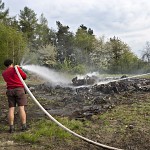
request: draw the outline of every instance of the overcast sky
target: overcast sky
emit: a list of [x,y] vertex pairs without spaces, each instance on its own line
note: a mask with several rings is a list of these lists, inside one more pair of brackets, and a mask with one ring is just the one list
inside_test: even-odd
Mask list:
[[105,36],[106,40],[111,37],[115,36],[120,38],[124,42],[128,44],[136,55],[140,56],[145,46],[147,41],[150,41],[150,0],[2,0],[5,4],[5,8],[9,8],[10,16],[17,15],[20,13],[20,10],[23,10],[25,6],[33,10],[37,14],[37,18],[43,13],[47,20],[50,28],[57,29],[56,21],[60,21],[63,25],[67,25],[70,27],[70,31],[76,31],[78,27],[82,24],[93,30],[95,35],[99,37],[103,35]]

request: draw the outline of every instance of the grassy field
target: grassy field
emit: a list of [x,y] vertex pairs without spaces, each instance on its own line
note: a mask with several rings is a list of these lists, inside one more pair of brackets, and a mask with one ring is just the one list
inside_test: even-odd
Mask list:
[[[150,97],[146,97],[149,99],[145,102],[134,103],[130,105],[122,105],[118,106],[111,110],[110,110],[103,114],[99,115],[94,115],[91,120],[87,120],[83,122],[76,120],[71,120],[66,117],[57,117],[57,120],[67,127],[75,132],[88,138],[97,141],[104,143],[109,143],[111,146],[113,141],[115,142],[114,146],[125,148],[130,150],[131,144],[136,149],[142,150],[144,144],[146,150],[148,146],[146,142],[150,140],[150,125],[149,127],[150,121]],[[78,145],[79,148],[83,143],[77,138],[68,133],[47,118],[41,120],[31,123],[32,128],[28,131],[24,133],[14,134],[13,139],[20,142],[24,142],[31,143],[34,145],[41,144],[48,148],[53,148],[57,146],[54,144],[50,146],[46,141],[49,143],[54,143],[55,139],[57,141],[57,145],[62,146],[64,142],[66,147],[73,147],[75,141]]]
[[[70,129],[79,134],[95,141],[111,146],[128,150],[149,150],[150,148],[150,93],[139,93],[127,93],[128,96],[124,95],[116,95],[117,100],[122,103],[109,110],[104,113],[97,115],[93,115],[91,119],[82,121],[77,120],[66,117],[60,117],[56,116],[56,119],[61,123]],[[10,136],[7,132],[7,117],[5,113],[5,117],[1,116],[1,122],[5,123],[0,125],[0,146],[6,149],[8,148],[8,144],[4,145],[5,141],[13,141],[13,144],[9,144],[9,148],[15,150],[26,150],[30,149],[35,150],[41,149],[60,150],[75,150],[79,149],[86,150],[104,150],[94,145],[88,144],[84,141],[77,138],[62,129],[48,118],[46,116],[42,118],[37,116],[38,118],[28,119],[29,126],[29,130],[25,132],[16,132]],[[1,90],[0,98],[1,102],[0,105],[3,111],[7,113],[8,112],[6,96],[4,95],[4,91],[5,83],[0,75],[0,92]],[[28,104],[31,105],[32,101]]]

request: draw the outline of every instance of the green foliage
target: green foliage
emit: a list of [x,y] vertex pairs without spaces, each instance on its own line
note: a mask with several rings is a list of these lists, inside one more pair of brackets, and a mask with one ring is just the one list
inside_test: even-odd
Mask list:
[[56,68],[64,72],[67,72],[73,74],[84,74],[86,70],[86,65],[79,64],[77,65],[72,65],[70,60],[66,60],[65,58],[64,63],[58,63],[55,65],[55,69]]
[[143,61],[148,62],[149,65],[150,63],[150,42],[146,42],[146,45],[143,51],[142,58]]
[[77,63],[79,63],[83,64],[83,63],[87,65],[90,65],[90,60],[89,56],[91,52],[92,53],[94,49],[94,43],[96,39],[94,35],[93,34],[93,30],[89,29],[88,31],[87,28],[87,27],[83,25],[81,25],[77,30],[75,36],[75,43],[76,51],[75,51]]
[[9,13],[9,9],[4,10],[5,8],[5,4],[1,1],[3,0],[0,0],[0,22],[3,22],[5,20]]
[[139,60],[134,54],[127,50],[125,50],[121,57],[119,61],[119,65],[118,66],[120,67],[119,71],[120,69],[120,73],[133,73],[137,70],[140,69],[139,66],[140,61]]
[[90,53],[93,49],[93,43],[95,40],[95,35],[94,37],[93,32],[91,32],[92,30],[90,29],[90,33],[88,29],[87,31],[87,27],[83,25],[81,25],[79,29],[78,27],[78,29],[75,36],[75,42],[77,47],[82,49],[86,55]]
[[7,58],[8,58],[12,59],[15,64],[19,62],[21,61],[19,60],[21,60],[24,53],[25,48],[26,44],[24,39],[22,35],[23,34],[10,27],[3,25],[5,24],[0,23],[0,68],[1,68],[5,67],[3,65],[3,61]]
[[70,60],[71,60],[72,53],[73,55],[74,53],[73,45],[74,41],[74,38],[73,33],[69,31],[69,26],[65,26],[63,25],[58,21],[56,22],[58,29],[58,31],[56,33],[57,37],[57,41],[56,46],[58,52],[57,53],[57,61],[61,63],[63,63],[65,59]]
[[[9,17],[9,9],[5,9],[4,4],[1,0],[0,1],[0,61],[0,66],[2,69],[2,63],[4,59],[10,57],[16,64],[20,61],[22,57],[26,43],[29,50],[26,55],[29,59],[32,55],[32,62],[34,62],[56,68],[65,71],[72,73],[84,73],[87,67],[91,71],[95,70],[104,71],[110,73],[134,73],[138,70],[142,70],[144,72],[149,72],[150,58],[150,45],[147,41],[146,46],[143,51],[142,60],[138,59],[137,56],[132,53],[130,47],[125,43],[118,38],[114,37],[110,38],[106,43],[103,36],[98,39],[95,36],[92,29],[88,28],[84,25],[80,25],[80,26],[75,33],[68,31],[70,30],[69,26],[61,24],[61,21],[56,21],[57,31],[49,28],[47,20],[42,13],[38,21],[35,11],[27,7],[20,11],[19,20],[14,17]],[[53,46],[53,52],[50,50],[48,50],[49,45],[51,45],[51,50]],[[19,32],[21,30],[23,34]],[[39,53],[41,55],[39,58]]]
[[39,21],[38,25],[37,23],[36,32],[36,42],[35,40],[36,44],[36,47],[39,48],[44,47],[50,44],[51,44],[50,35],[50,30],[48,26],[48,22],[46,18],[45,18],[43,14],[41,14]]
[[19,25],[21,30],[24,34],[24,38],[25,37],[27,38],[30,49],[34,47],[35,47],[34,42],[34,41],[36,38],[35,32],[36,30],[37,24],[37,20],[35,12],[31,9],[27,7],[25,7],[23,8],[25,9],[20,11],[19,20]]
[[56,61],[57,51],[55,47],[52,45],[50,44],[44,47],[40,47],[42,48],[38,49],[37,53],[38,55],[37,54],[38,63],[40,63],[42,65],[47,66],[53,68],[54,68],[55,64],[56,66]]
[[79,64],[75,66],[72,68],[72,73],[79,74],[84,74],[86,71],[86,66],[81,64]]
[[110,58],[109,49],[107,49],[104,37],[105,36],[101,37],[100,37],[93,42],[94,49],[92,53],[90,53],[90,58],[92,66],[95,66],[93,67],[97,70],[107,70],[108,66],[108,61]]
[[61,69],[64,71],[68,71],[69,73],[72,68],[71,65],[71,61],[66,59],[65,59],[63,64],[61,64]]
[[[114,38],[110,38],[110,39],[106,44],[107,49],[109,49],[109,54],[108,65],[108,69],[110,73],[132,73],[130,72],[138,69],[138,62],[139,60],[136,55],[133,54],[130,49],[128,45],[120,40],[119,38],[113,37]],[[137,65],[137,66],[137,67],[134,66]]]

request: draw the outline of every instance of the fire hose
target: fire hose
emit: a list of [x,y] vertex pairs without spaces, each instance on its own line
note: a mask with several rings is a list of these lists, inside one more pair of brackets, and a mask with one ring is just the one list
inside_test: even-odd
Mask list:
[[119,148],[112,147],[96,142],[86,138],[74,132],[68,128],[63,125],[50,115],[37,100],[31,92],[22,78],[18,70],[17,66],[15,66],[15,69],[17,74],[21,81],[24,86],[25,89],[33,100],[44,113],[54,122],[59,126],[68,132],[77,137],[87,142],[98,146],[101,147],[112,150],[123,150],[121,149],[117,149]]

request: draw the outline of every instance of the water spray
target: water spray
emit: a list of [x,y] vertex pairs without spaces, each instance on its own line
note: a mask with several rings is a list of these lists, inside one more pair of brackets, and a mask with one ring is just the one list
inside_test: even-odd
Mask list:
[[119,149],[114,147],[109,146],[93,141],[82,136],[74,132],[68,128],[63,125],[54,118],[52,117],[50,113],[47,112],[40,103],[39,103],[31,92],[22,78],[18,70],[17,66],[15,66],[15,69],[17,74],[21,81],[24,86],[24,87],[30,96],[33,100],[44,113],[54,122],[59,126],[68,132],[77,137],[87,142],[97,146],[105,148],[111,150],[121,150],[123,149]]
[[59,85],[57,84],[64,86],[64,87],[69,85],[70,83],[70,79],[67,78],[67,75],[60,72],[56,72],[55,70],[47,68],[47,67],[36,65],[22,65],[21,68],[31,72],[38,75],[44,79],[50,81],[51,84],[54,85]]

